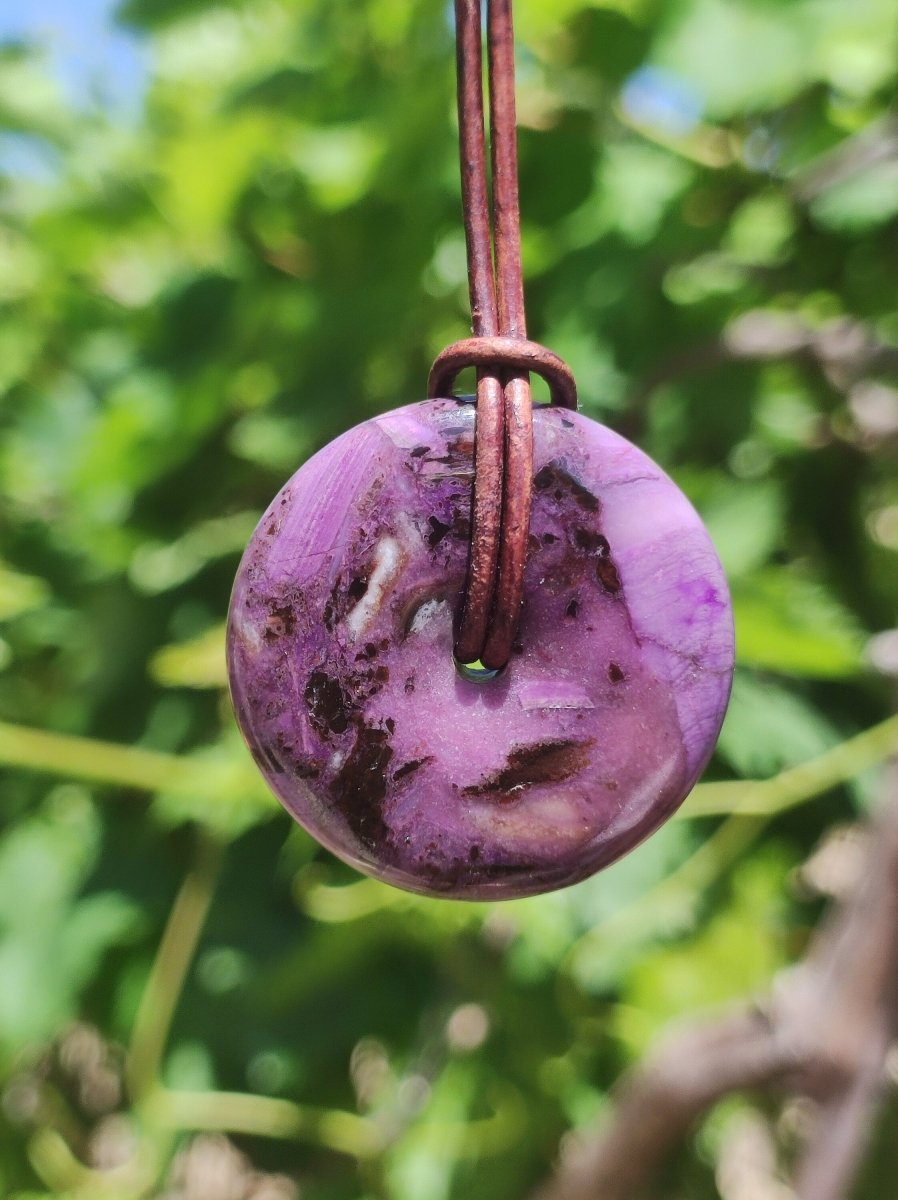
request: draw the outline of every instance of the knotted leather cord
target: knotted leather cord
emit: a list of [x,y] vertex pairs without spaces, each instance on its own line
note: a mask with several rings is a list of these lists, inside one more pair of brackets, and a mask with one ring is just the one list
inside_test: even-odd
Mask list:
[[489,0],[487,25],[493,198],[491,225],[484,113],[480,0],[455,0],[461,181],[474,338],[452,345],[437,358],[429,378],[429,396],[446,394],[463,366],[477,365],[477,404],[471,544],[467,584],[455,644],[456,658],[465,664],[479,660],[490,669],[501,669],[508,661],[520,619],[533,487],[532,410],[529,371],[534,370],[549,380],[553,403],[576,409],[576,387],[567,365],[544,348],[527,340],[521,250],[515,104],[514,43],[511,0]]

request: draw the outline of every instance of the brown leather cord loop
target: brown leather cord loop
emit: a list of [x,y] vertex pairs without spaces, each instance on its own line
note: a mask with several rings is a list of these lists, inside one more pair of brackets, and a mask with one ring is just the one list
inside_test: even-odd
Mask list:
[[[492,255],[488,185],[485,168],[486,150],[482,69],[482,42],[480,0],[455,0],[461,183],[473,332],[479,336],[498,334],[498,317]],[[498,377],[478,371],[475,447],[475,474],[468,575],[454,651],[460,662],[477,661],[484,646],[495,589],[501,528],[505,456],[504,451],[504,393]]]
[[503,389],[498,377],[487,375],[478,380],[474,462],[475,466],[469,561],[467,583],[455,641],[455,655],[461,663],[468,663],[480,659],[486,639],[496,582],[501,528],[504,469],[505,408]]
[[[500,334],[521,340],[527,337],[522,261],[516,125],[514,39],[511,0],[487,0],[487,21],[496,289]],[[523,605],[524,581],[533,490],[533,453],[532,404],[529,374],[524,372],[505,377],[505,462],[499,555],[493,611],[480,661],[490,669],[502,669],[510,657]]]
[[480,659],[489,669],[501,669],[508,661],[516,636],[524,600],[524,575],[528,546],[533,486],[533,456],[532,411],[529,378],[523,374],[512,379],[505,387],[505,481],[497,579],[492,617]]
[[538,343],[506,337],[484,337],[464,339],[449,346],[440,353],[434,362],[428,381],[428,396],[433,398],[450,396],[457,376],[467,367],[490,368],[495,372],[515,369],[539,375],[549,384],[551,400],[554,405],[572,410],[577,410],[578,400],[576,383],[570,369],[563,359]]
[[485,135],[480,0],[455,0],[461,181],[474,338],[450,346],[435,361],[428,384],[429,396],[448,395],[461,368],[474,364],[478,371],[474,493],[468,577],[454,651],[461,663],[479,660],[492,669],[500,669],[508,660],[520,618],[533,486],[532,405],[528,372],[535,371],[548,381],[553,403],[576,409],[576,385],[564,362],[540,345],[527,341],[521,254],[516,127],[512,0],[488,0],[487,28],[493,197],[491,224]]

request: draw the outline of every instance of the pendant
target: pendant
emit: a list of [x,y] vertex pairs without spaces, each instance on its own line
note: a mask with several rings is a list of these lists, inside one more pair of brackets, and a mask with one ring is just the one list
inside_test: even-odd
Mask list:
[[465,584],[469,545],[475,410],[472,404],[447,398],[407,406],[365,422],[321,450],[293,476],[270,505],[246,550],[234,588],[229,616],[228,655],[231,692],[241,731],[267,783],[292,815],[323,845],[358,870],[414,892],[476,900],[526,896],[573,884],[620,858],[670,817],[693,787],[712,753],[729,697],[734,657],[732,610],[722,567],[696,512],[669,477],[637,447],[590,419],[558,407],[534,409],[534,491],[522,620],[510,662],[498,675],[465,670],[453,658],[453,624]]

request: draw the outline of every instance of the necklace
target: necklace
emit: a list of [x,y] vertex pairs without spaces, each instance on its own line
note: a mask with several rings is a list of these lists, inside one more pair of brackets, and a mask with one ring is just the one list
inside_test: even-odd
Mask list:
[[[352,429],[321,450],[288,481],[264,515],[243,557],[231,601],[228,646],[231,692],[242,733],[270,787],[294,816],[328,849],[366,873],[413,891],[475,899],[529,895],[574,883],[622,856],[669,817],[693,787],[713,750],[729,696],[733,664],[732,612],[722,568],[697,514],[670,478],[636,446],[576,412],[576,387],[565,363],[526,336],[520,248],[514,97],[514,50],[510,0],[488,0],[493,229],[487,182],[480,0],[456,0],[462,186],[475,336],[443,351],[431,372],[428,401],[395,410]],[[454,377],[468,364],[478,371],[477,400],[452,396]],[[548,379],[553,404],[531,406],[530,371]]]

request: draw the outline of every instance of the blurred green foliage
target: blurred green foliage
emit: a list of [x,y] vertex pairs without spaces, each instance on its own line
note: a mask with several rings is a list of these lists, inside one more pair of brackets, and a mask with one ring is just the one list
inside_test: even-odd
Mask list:
[[[887,718],[894,688],[898,583],[898,124],[892,110],[898,72],[898,14],[889,0],[518,0],[521,171],[530,329],[572,363],[587,412],[637,439],[676,476],[706,517],[732,578],[741,668],[710,784],[680,819],[611,871],[567,892],[497,907],[418,900],[354,876],[294,829],[267,796],[236,734],[223,688],[222,632],[231,579],[254,522],[288,473],[348,424],[421,397],[431,356],[465,332],[467,296],[457,183],[452,28],[442,0],[125,0],[119,17],[145,37],[152,79],[138,120],[71,104],[50,78],[39,46],[0,50],[0,146],[28,145],[41,170],[0,175],[0,762],[5,763],[0,844],[0,1192],[15,1197],[211,1200],[369,1200],[516,1200],[547,1172],[563,1135],[601,1113],[611,1084],[672,1019],[761,990],[800,953],[830,885],[804,864],[820,842],[875,796],[874,764],[898,744],[894,723],[858,742],[845,741]],[[710,1200],[747,1098],[713,1113],[664,1184],[669,1200]],[[898,1109],[891,1105],[858,1196],[893,1200]],[[765,791],[739,785],[821,759],[815,775],[788,774]]]

